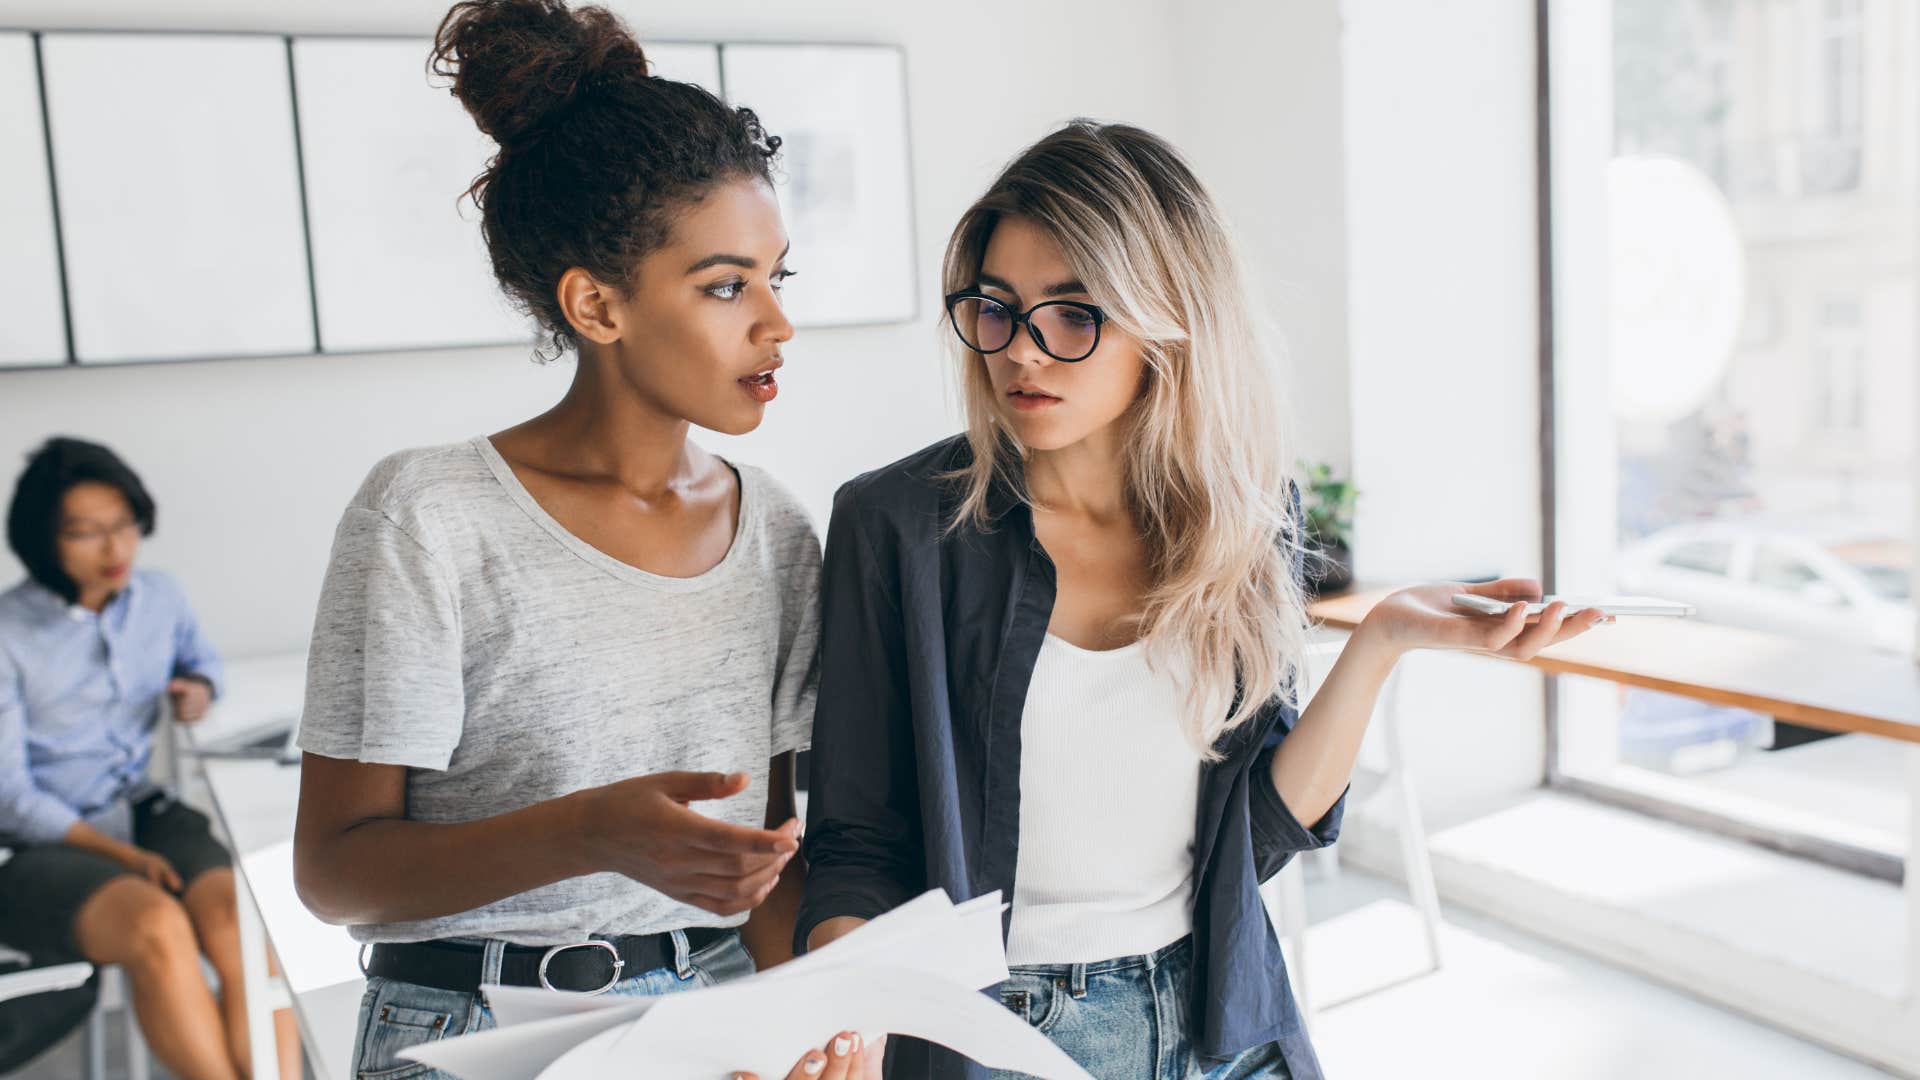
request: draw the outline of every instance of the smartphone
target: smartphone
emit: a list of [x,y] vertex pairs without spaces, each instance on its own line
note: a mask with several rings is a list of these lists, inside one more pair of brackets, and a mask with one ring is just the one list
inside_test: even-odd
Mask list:
[[[1541,601],[1528,603],[1527,618],[1536,618],[1551,603],[1561,601],[1566,604],[1568,613],[1595,608],[1610,616],[1690,617],[1696,612],[1693,605],[1647,597],[1616,596],[1610,597],[1574,597],[1548,596]],[[1457,608],[1479,614],[1498,616],[1506,614],[1511,602],[1476,594],[1457,594],[1452,597],[1452,604]]]

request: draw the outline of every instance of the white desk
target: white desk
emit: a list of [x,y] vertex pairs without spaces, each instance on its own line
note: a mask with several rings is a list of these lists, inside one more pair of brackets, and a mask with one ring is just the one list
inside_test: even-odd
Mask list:
[[231,661],[221,698],[200,722],[179,727],[189,748],[224,746],[297,721],[303,702],[306,659],[304,653]]
[[[198,769],[212,796],[214,809],[234,849],[250,1032],[254,1033],[253,1076],[258,1080],[293,1080],[279,1077],[272,1036],[272,1011],[292,1005],[315,1080],[351,1080],[351,1051],[364,981],[357,963],[358,949],[344,928],[321,923],[298,899],[293,885],[292,838],[298,797],[299,769],[274,762],[201,758],[193,753],[193,745],[215,745],[258,732],[298,716],[304,679],[304,658],[281,657],[229,664],[227,693],[208,718],[186,730],[184,766]],[[269,943],[281,966],[281,979],[268,978],[266,958]]]

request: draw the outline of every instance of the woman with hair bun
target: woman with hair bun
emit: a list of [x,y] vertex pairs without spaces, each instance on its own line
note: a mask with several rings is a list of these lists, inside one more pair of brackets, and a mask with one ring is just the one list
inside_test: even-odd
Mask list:
[[[499,984],[621,994],[658,994],[734,978],[788,957],[799,880],[792,759],[809,741],[816,681],[818,539],[797,500],[762,470],[722,459],[687,440],[691,426],[735,435],[755,429],[776,393],[782,346],[794,333],[779,302],[789,245],[769,177],[778,144],[750,109],[729,107],[703,88],[652,76],[643,49],[611,12],[549,0],[471,0],[452,7],[437,31],[432,66],[499,149],[471,189],[498,282],[541,326],[543,358],[578,355],[571,387],[552,409],[494,435],[391,455],[374,467],[340,520],[313,633],[299,745],[305,750],[295,848],[296,885],[309,908],[370,946],[354,1068],[359,1077],[435,1076],[395,1056],[409,1046],[493,1025],[482,986]],[[795,1077],[842,1076],[861,1062],[857,1038],[841,1037],[794,1068]]]

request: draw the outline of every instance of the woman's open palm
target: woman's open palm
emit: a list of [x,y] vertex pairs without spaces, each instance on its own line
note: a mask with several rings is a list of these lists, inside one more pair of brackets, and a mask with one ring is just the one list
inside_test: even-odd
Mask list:
[[[1438,649],[1480,651],[1516,660],[1528,660],[1546,648],[1577,636],[1608,620],[1598,608],[1569,612],[1564,602],[1556,601],[1531,622],[1525,614],[1525,604],[1542,599],[1540,584],[1532,579],[1510,578],[1484,584],[1434,583],[1399,590],[1377,604],[1367,617],[1385,638],[1401,649]],[[1453,607],[1452,596],[1463,593],[1478,594],[1514,604],[1504,615],[1480,615]]]

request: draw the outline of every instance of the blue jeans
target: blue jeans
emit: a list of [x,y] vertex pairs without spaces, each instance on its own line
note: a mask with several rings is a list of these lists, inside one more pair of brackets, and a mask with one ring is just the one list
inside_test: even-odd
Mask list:
[[[1277,1043],[1248,1049],[1233,1060],[1206,1067],[1192,1051],[1188,1018],[1192,970],[1191,938],[1184,938],[1153,953],[1082,964],[1016,966],[1001,990],[1001,1003],[1048,1037],[1098,1080],[1287,1080],[1290,1076]],[[1014,1080],[1024,1074],[995,1071],[993,1080]]]
[[[400,1050],[440,1039],[495,1028],[495,1018],[481,995],[370,977],[363,997],[353,1055],[355,1080],[458,1080],[450,1074],[396,1056]],[[652,996],[708,986],[754,973],[754,964],[736,932],[695,951],[690,951],[684,932],[674,930],[675,963],[622,979],[605,993],[628,996]],[[497,973],[503,942],[487,941],[482,974]]]

